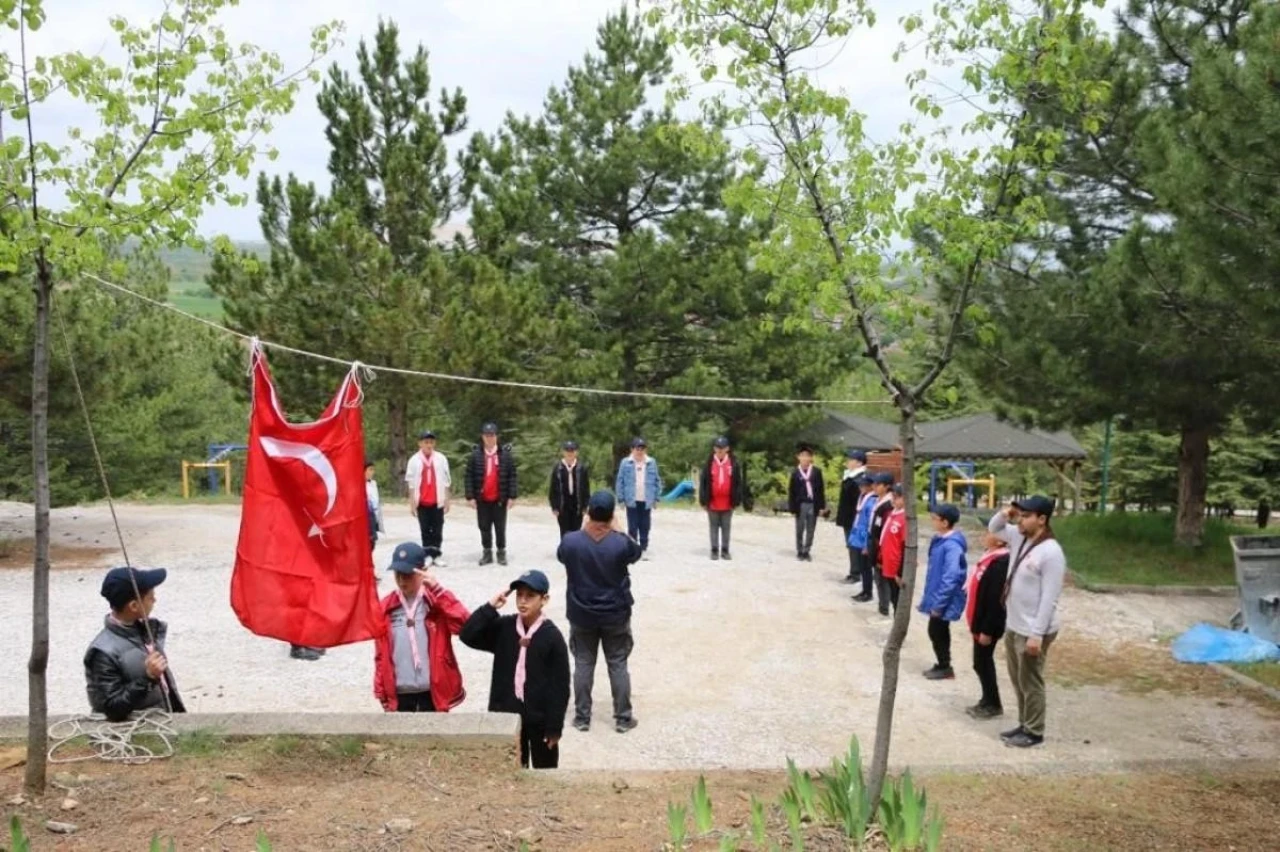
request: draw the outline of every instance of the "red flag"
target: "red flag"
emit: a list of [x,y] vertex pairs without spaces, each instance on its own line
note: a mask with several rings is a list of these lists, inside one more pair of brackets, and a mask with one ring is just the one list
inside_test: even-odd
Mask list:
[[364,457],[360,387],[354,367],[321,417],[312,423],[288,423],[281,409],[264,355],[256,345],[252,354],[253,396],[241,522],[231,587],[231,603],[241,623],[253,633],[308,647],[331,647],[370,639],[385,632],[385,619],[378,604],[370,546],[363,471]]

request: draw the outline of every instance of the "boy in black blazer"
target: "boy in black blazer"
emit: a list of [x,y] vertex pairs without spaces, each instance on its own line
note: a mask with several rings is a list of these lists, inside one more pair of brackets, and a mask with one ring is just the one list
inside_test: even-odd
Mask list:
[[792,471],[789,487],[789,512],[795,516],[797,558],[801,561],[812,561],[810,554],[818,517],[827,515],[825,487],[821,469],[814,465],[813,448],[803,443],[799,448],[797,456],[797,467]]

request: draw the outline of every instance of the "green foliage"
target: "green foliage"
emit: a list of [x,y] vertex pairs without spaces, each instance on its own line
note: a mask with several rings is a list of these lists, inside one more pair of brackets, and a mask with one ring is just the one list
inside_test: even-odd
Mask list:
[[149,845],[149,852],[176,852],[177,848],[176,842],[173,838],[169,838],[167,846],[162,844],[161,838],[157,835],[153,835]]
[[31,848],[30,841],[24,830],[19,816],[15,814],[10,817],[10,823],[9,827],[10,831],[9,852],[30,852]]
[[667,812],[668,835],[670,843],[675,850],[683,849],[687,833],[687,806],[682,804],[677,805],[673,802],[669,802]]
[[711,799],[707,791],[705,777],[700,775],[692,794],[691,801],[693,812],[695,829],[701,836],[710,832],[714,825]]
[[767,820],[765,808],[765,804],[753,795],[750,800],[750,828],[753,841],[758,849],[764,849],[767,838]]
[[1114,511],[1104,515],[1084,514],[1060,518],[1054,521],[1055,533],[1068,556],[1069,567],[1087,582],[1110,584],[1156,585],[1234,585],[1234,566],[1228,537],[1250,533],[1250,528],[1212,518],[1206,520],[1201,547],[1194,549],[1179,547],[1173,543],[1174,518],[1173,514]]
[[820,774],[819,781],[822,788],[819,800],[819,810],[823,821],[840,827],[845,837],[861,849],[872,814],[869,793],[864,780],[859,744],[854,736],[844,758],[833,758],[830,772]]
[[914,785],[909,770],[887,787],[880,803],[878,819],[879,828],[891,852],[912,852],[921,848],[933,852],[940,848],[942,821],[935,806],[933,816],[928,816],[927,797],[923,789],[917,790]]

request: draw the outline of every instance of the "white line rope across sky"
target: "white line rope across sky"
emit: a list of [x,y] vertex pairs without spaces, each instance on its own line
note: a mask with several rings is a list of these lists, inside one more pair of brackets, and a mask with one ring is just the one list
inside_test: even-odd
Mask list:
[[438,380],[548,392],[652,399],[769,405],[865,405],[888,404],[890,400],[794,399],[714,396],[562,386],[463,376],[370,364],[304,350],[273,342],[234,330],[218,323],[183,310],[174,305],[152,298],[88,272],[81,272],[83,277],[101,286],[169,311],[223,333],[248,341],[257,340],[263,347],[349,367],[355,365],[375,373],[386,373],[420,377]]

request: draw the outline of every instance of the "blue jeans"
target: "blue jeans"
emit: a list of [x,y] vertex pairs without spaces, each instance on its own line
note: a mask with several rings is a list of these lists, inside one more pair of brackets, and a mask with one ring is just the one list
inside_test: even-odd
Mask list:
[[645,502],[638,502],[633,506],[628,506],[626,510],[629,535],[640,544],[642,550],[648,549],[652,510]]

